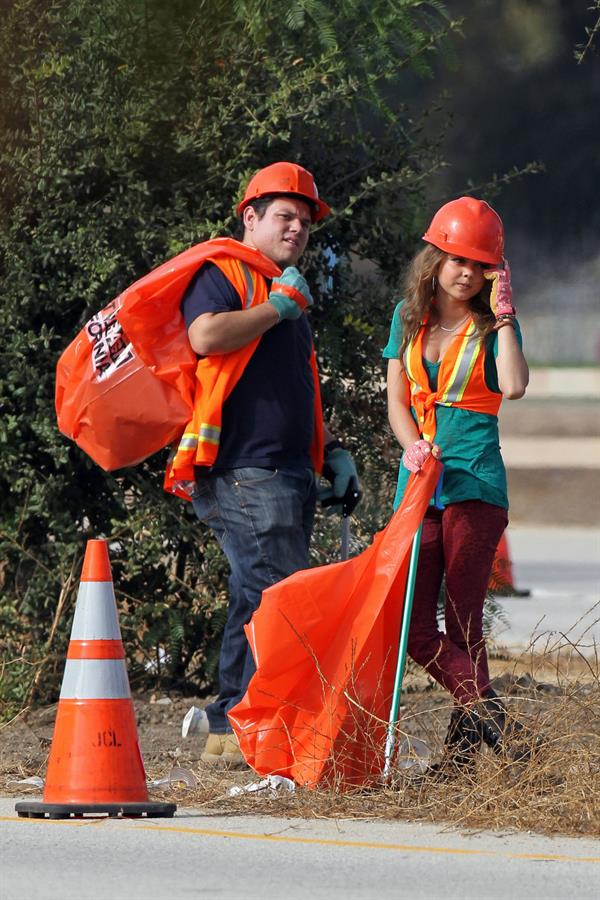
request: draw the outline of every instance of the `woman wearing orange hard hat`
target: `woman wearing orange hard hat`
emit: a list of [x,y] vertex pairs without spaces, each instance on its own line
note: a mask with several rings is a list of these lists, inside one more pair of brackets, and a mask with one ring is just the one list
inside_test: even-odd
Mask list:
[[[410,472],[418,472],[430,452],[442,460],[444,468],[433,502],[425,515],[407,652],[453,695],[454,706],[441,763],[433,771],[444,778],[473,769],[482,740],[495,750],[520,758],[529,754],[520,724],[509,721],[506,709],[491,688],[483,629],[483,607],[496,547],[507,523],[506,475],[500,452],[497,416],[502,399],[522,398],[528,382],[528,369],[523,353],[520,329],[515,316],[508,264],[504,258],[504,229],[499,215],[483,200],[463,196],[440,207],[423,236],[426,246],[414,257],[405,278],[404,299],[395,309],[384,357],[388,359],[388,407],[390,423],[402,449],[395,506],[400,503]],[[445,577],[445,632],[437,624],[437,599]]]
[[504,231],[502,221],[499,216],[486,202],[470,197],[463,197],[446,204],[436,212],[423,238],[428,243],[447,253],[473,259],[479,262],[496,266],[502,263],[504,251]]

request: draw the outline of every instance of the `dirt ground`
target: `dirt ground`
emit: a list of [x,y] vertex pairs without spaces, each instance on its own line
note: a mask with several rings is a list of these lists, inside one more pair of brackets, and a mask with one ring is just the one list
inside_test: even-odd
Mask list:
[[[509,707],[551,736],[552,757],[514,779],[486,750],[476,780],[451,789],[430,786],[426,795],[409,783],[371,797],[300,791],[283,799],[256,795],[228,798],[227,788],[257,780],[252,770],[215,772],[200,761],[204,741],[181,739],[181,721],[192,704],[203,707],[208,700],[175,695],[135,694],[134,699],[140,742],[149,779],[165,778],[174,766],[192,770],[198,783],[194,790],[176,793],[177,802],[238,813],[250,804],[253,811],[295,815],[380,815],[450,821],[471,827],[510,827],[571,833],[600,834],[600,683],[597,660],[584,660],[573,650],[563,658],[504,657],[491,655],[491,669],[496,690],[508,698]],[[509,470],[512,524],[600,527],[600,470],[558,469]],[[0,725],[0,789],[11,796],[37,792],[9,781],[44,774],[57,710],[53,707],[24,711],[11,721]],[[504,433],[545,436],[600,434],[598,406],[584,402],[560,403],[534,401],[510,408],[503,420]],[[448,696],[420,672],[410,670],[405,681],[402,714],[403,729],[427,742],[435,758],[441,751],[450,709]],[[506,781],[515,788],[507,799]]]
[[[133,699],[140,743],[149,779],[157,779],[167,774],[173,766],[186,767],[200,773],[206,768],[200,759],[204,744],[204,737],[183,740],[181,736],[182,719],[193,704],[202,709],[211,698],[187,697],[174,692],[169,694],[151,693],[133,693]],[[521,656],[507,655],[504,650],[490,648],[490,670],[497,692],[522,697],[530,687],[534,695],[559,696],[572,683],[594,684],[594,665],[573,653],[561,656],[537,656],[524,652]],[[12,777],[44,776],[56,717],[57,703],[40,708],[26,709],[9,721],[0,724],[0,787],[8,787],[5,782]],[[448,718],[449,696],[418,667],[410,661],[403,685],[403,714],[418,722],[418,737],[426,737],[434,754],[441,748]],[[14,787],[8,791],[16,794],[20,788]],[[246,769],[245,777],[252,773]]]
[[[191,790],[174,785],[152,796],[176,801],[180,807],[192,806],[222,813],[275,813],[288,816],[377,817],[450,822],[468,827],[517,828],[550,833],[600,834],[600,684],[597,661],[584,660],[576,652],[542,659],[527,653],[518,658],[491,654],[491,669],[494,687],[506,700],[509,709],[531,729],[531,734],[544,734],[544,752],[519,772],[486,749],[480,753],[477,772],[453,784],[426,783],[400,773],[392,785],[381,789],[344,794],[327,789],[285,795],[266,792],[230,797],[227,790],[235,785],[246,786],[258,779],[251,770],[215,770],[200,761],[204,739],[181,740],[181,721],[191,705],[205,706],[206,699],[140,694],[134,696],[139,738],[149,779],[164,779],[175,766],[191,770],[198,784]],[[56,706],[24,712],[0,728],[0,789],[5,795],[41,798],[41,790],[13,783],[30,775],[44,776],[52,736]],[[426,742],[434,759],[439,758],[450,711],[450,698],[419,670],[410,668],[407,675],[401,711],[403,731]]]
[[[188,767],[199,773],[206,768],[200,760],[205,738],[181,739],[182,719],[193,704],[202,709],[208,702],[207,698],[184,697],[178,694],[156,694],[138,693],[133,695],[140,743],[149,778],[156,779],[166,775],[174,765]],[[0,725],[0,785],[10,777],[44,776],[55,720],[57,704],[46,707],[24,711],[11,721]],[[568,666],[553,659],[536,658],[526,654],[520,657],[495,656],[491,653],[490,668],[497,691],[523,697],[530,685],[534,694],[544,693],[548,696],[559,696],[569,682],[593,683],[588,664],[571,656]],[[404,714],[418,722],[418,737],[426,736],[433,751],[441,749],[448,717],[449,696],[411,663],[404,684]],[[246,778],[253,773],[246,769]]]

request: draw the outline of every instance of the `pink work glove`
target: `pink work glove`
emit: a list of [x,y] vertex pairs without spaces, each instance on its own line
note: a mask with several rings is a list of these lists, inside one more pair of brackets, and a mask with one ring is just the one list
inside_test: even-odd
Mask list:
[[419,440],[405,449],[402,455],[402,463],[406,469],[414,473],[419,471],[432,450],[431,446],[426,440]]
[[490,306],[497,320],[516,316],[516,310],[512,302],[512,293],[510,267],[507,260],[504,260],[504,268],[498,268],[486,271],[484,272],[485,278],[491,281],[492,285],[490,297]]

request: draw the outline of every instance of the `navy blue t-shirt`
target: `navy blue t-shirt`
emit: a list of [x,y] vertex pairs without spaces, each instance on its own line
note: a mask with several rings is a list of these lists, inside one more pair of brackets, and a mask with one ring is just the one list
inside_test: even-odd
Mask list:
[[[211,471],[248,466],[267,468],[311,467],[310,450],[313,434],[314,406],[314,385],[310,361],[312,349],[312,335],[306,316],[302,315],[297,321],[283,320],[263,334],[241,377],[223,406],[221,440],[217,457]],[[200,315],[207,312],[218,313],[242,309],[241,297],[215,264],[205,263],[192,279],[183,297],[181,308],[187,328]]]

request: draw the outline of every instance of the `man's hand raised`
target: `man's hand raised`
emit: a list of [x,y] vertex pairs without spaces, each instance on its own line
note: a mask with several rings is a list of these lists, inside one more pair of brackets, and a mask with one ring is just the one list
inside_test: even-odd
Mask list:
[[280,320],[288,319],[295,320],[299,318],[306,309],[313,305],[313,299],[306,281],[296,267],[287,267],[279,278],[273,280],[268,300],[276,309]]

